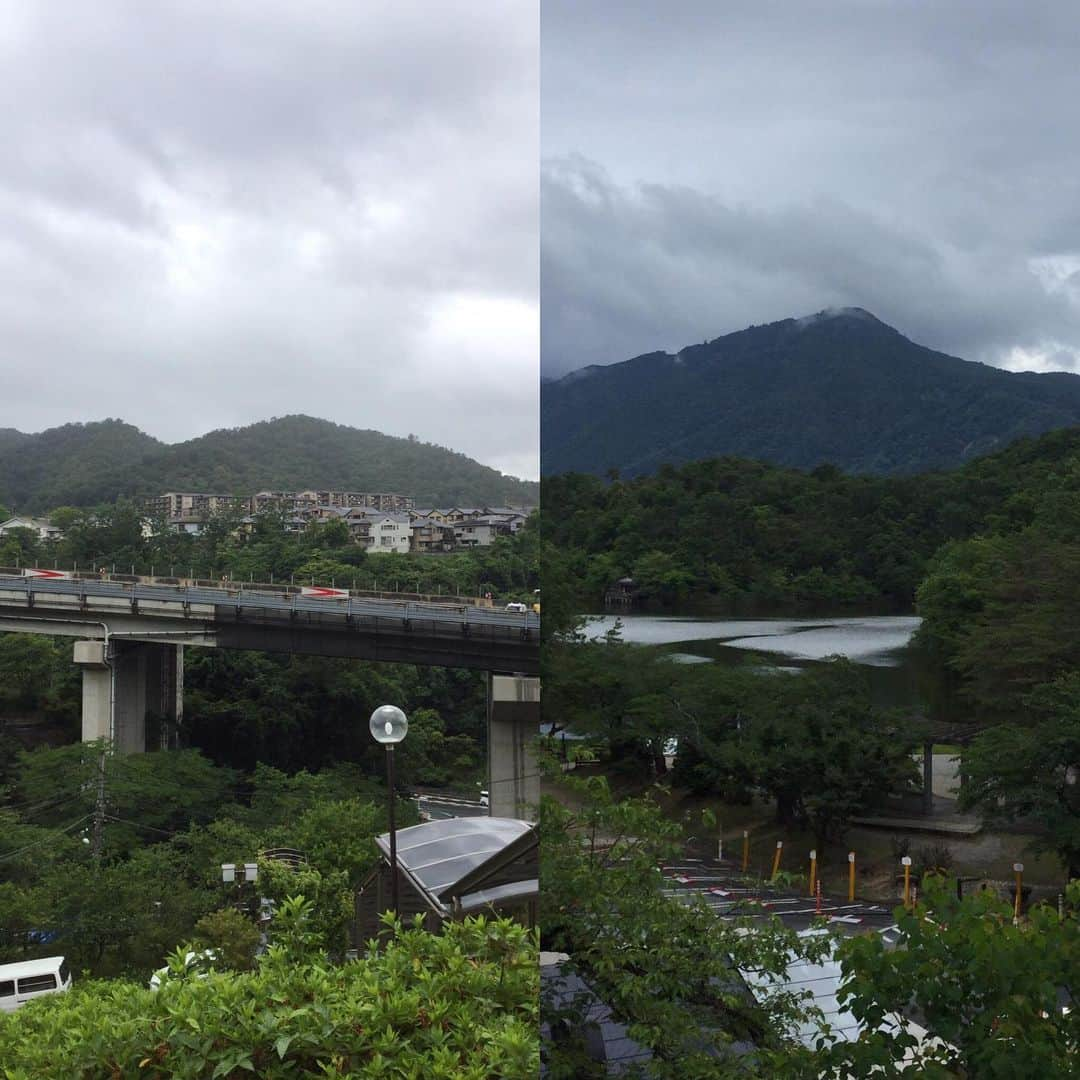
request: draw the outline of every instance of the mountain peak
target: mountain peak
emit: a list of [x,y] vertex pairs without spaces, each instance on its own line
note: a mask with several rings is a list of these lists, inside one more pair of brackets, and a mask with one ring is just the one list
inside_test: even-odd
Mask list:
[[810,315],[795,319],[796,326],[800,329],[823,322],[843,320],[851,320],[883,327],[887,329],[893,329],[865,309],[860,307],[829,307]]
[[728,454],[806,469],[828,462],[851,472],[886,474],[948,468],[1020,437],[1080,424],[1080,376],[1017,374],[952,357],[915,343],[862,307],[840,307],[741,330],[674,354],[649,354],[544,386],[541,396],[542,463],[545,474],[578,471],[602,475],[614,467],[625,477],[653,472],[664,463],[678,464]]

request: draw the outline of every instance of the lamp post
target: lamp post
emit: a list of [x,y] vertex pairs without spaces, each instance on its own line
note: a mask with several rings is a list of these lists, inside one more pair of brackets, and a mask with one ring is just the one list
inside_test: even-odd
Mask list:
[[396,845],[395,816],[394,746],[405,738],[408,728],[408,722],[405,714],[399,707],[383,704],[372,713],[369,724],[370,730],[376,741],[386,747],[387,755],[389,844],[390,848],[392,912],[397,916],[399,905],[398,874]]

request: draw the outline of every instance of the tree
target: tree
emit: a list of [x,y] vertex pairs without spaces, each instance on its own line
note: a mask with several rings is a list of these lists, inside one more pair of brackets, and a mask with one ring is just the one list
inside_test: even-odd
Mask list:
[[1033,846],[1055,851],[1068,868],[1070,877],[1080,877],[1080,674],[1073,673],[1038,688],[1027,697],[1023,723],[1012,723],[993,727],[976,737],[963,755],[960,803],[965,810],[978,810],[988,821],[1008,824],[1024,818],[1039,822],[1046,830],[1034,839]]
[[[602,777],[573,783],[577,808],[573,811],[545,796],[541,809],[541,920],[546,948],[568,952],[572,963],[637,1038],[655,1053],[649,1075],[681,1080],[748,1076],[773,1077],[811,1075],[812,1055],[781,1036],[791,1023],[808,1018],[795,996],[779,994],[761,1003],[743,992],[736,968],[782,973],[793,957],[823,955],[828,938],[800,939],[777,922],[721,920],[703,904],[689,907],[665,895],[659,865],[679,851],[679,830],[647,799],[615,800]],[[585,1074],[571,1046],[548,1046],[548,1066],[552,1076],[566,1079]],[[547,1021],[583,1019],[563,1014],[551,1000],[541,1002]],[[751,1060],[731,1052],[732,1042],[750,1040],[756,1047]]]
[[[1022,1080],[1052,1080],[1074,1076],[1080,1036],[1077,1012],[1061,1010],[1061,991],[1071,993],[1080,981],[1080,927],[1074,910],[1080,899],[1080,884],[1069,886],[1069,911],[1063,920],[1052,907],[1038,905],[1026,919],[1014,924],[1012,907],[987,890],[957,901],[951,882],[942,879],[928,885],[912,911],[897,910],[900,940],[896,948],[888,948],[878,934],[849,938],[839,949],[845,978],[839,998],[866,1027],[859,1041],[839,1043],[825,1053],[821,1075],[890,1077],[915,1074],[930,1077],[1007,1077]],[[932,1037],[921,1044],[905,1018],[914,1014]],[[889,1016],[900,1017],[899,1028],[885,1021]]]
[[260,939],[260,933],[257,925],[234,908],[223,908],[203,916],[195,925],[194,932],[197,943],[215,952],[215,966],[219,965],[234,971],[248,971],[254,966],[255,956]]
[[683,676],[691,690],[680,702],[684,714],[678,778],[688,776],[696,789],[755,790],[775,800],[779,822],[805,826],[814,832],[819,846],[842,834],[852,817],[879,803],[888,793],[909,790],[917,779],[912,754],[920,735],[913,723],[872,705],[865,676],[851,662],[836,658],[822,670],[806,671],[796,676],[763,677],[759,674],[709,669]]

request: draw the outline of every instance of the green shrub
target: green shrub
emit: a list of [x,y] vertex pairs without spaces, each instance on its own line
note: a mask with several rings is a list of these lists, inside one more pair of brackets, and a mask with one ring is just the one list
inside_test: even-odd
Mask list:
[[510,1080],[535,1076],[539,1068],[538,1023],[538,971],[535,934],[510,921],[478,918],[447,926],[445,934],[433,935],[418,927],[400,929],[382,952],[373,948],[360,960],[336,967],[321,962],[281,963],[271,958],[252,973],[210,973],[203,977],[166,981],[156,993],[129,982],[81,982],[68,993],[40,998],[16,1013],[0,1016],[0,1075],[6,1080],[57,1077],[73,1080],[112,1080],[117,1077],[182,1078],[386,1077],[413,1077],[428,1080]]

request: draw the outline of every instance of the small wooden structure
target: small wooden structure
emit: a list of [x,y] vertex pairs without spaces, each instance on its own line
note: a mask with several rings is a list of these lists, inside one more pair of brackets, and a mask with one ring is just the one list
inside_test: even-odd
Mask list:
[[[477,816],[435,820],[397,831],[400,917],[406,924],[418,913],[424,914],[426,928],[437,931],[445,922],[480,912],[512,917],[529,926],[536,926],[538,893],[538,837],[535,825],[513,818]],[[380,862],[363,883],[356,897],[355,944],[359,945],[379,934],[381,914],[391,907],[391,882],[389,860],[389,834],[375,838],[381,854]]]
[[639,589],[634,579],[630,577],[624,577],[609,585],[604,594],[604,607],[625,608],[633,607],[639,600]]

